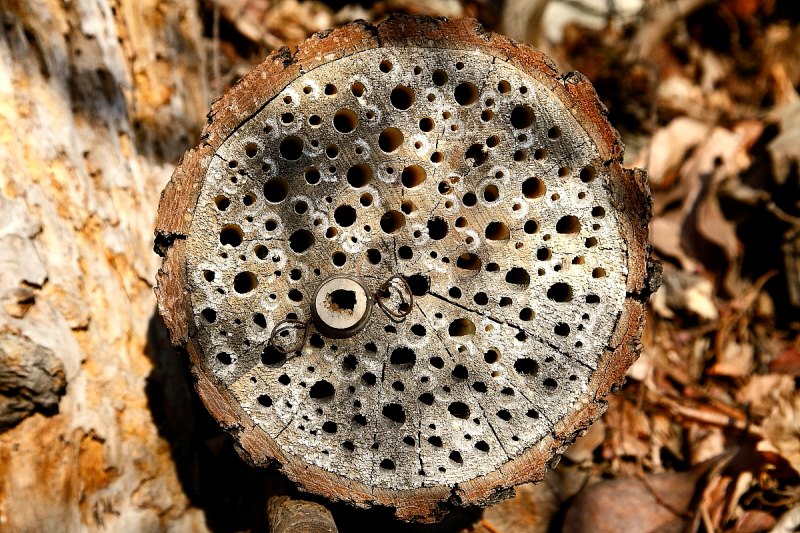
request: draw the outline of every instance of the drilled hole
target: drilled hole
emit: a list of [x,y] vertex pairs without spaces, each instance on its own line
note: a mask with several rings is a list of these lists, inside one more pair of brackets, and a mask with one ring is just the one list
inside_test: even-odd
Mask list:
[[383,130],[379,136],[378,143],[381,150],[386,153],[390,153],[395,151],[403,144],[404,137],[401,131],[396,128],[390,127]]
[[236,293],[243,294],[249,293],[257,287],[258,283],[256,276],[251,272],[240,272],[234,277],[233,286]]
[[352,132],[358,126],[358,117],[356,113],[348,109],[341,109],[334,114],[333,121],[333,127],[339,132],[344,134]]
[[521,287],[527,287],[530,283],[530,275],[526,269],[519,267],[514,267],[508,271],[505,277],[505,281],[510,284]]
[[292,233],[289,238],[289,246],[294,252],[299,254],[305,252],[315,243],[315,239],[312,233],[308,230],[300,229]]
[[470,409],[465,403],[458,401],[449,404],[448,409],[449,413],[456,418],[465,419],[469,418],[470,413]]
[[238,225],[230,224],[222,227],[219,238],[221,245],[228,245],[234,247],[238,247],[242,243],[243,237],[243,233],[241,229]]
[[397,85],[391,92],[390,97],[390,101],[393,106],[394,107],[399,110],[408,110],[413,104],[415,99],[414,92],[412,89],[403,85]]
[[395,403],[391,403],[384,406],[382,410],[383,416],[390,420],[399,424],[403,424],[406,420],[406,414],[403,408],[400,404]]
[[488,224],[485,229],[485,236],[488,240],[499,241],[504,241],[510,239],[510,231],[508,227],[505,223],[495,221]]
[[326,380],[321,380],[314,383],[309,390],[309,394],[312,399],[323,401],[330,401],[335,396],[335,387],[331,383]]
[[401,177],[402,185],[408,188],[414,188],[423,184],[426,178],[426,172],[420,165],[410,165],[403,170]]
[[512,126],[517,129],[524,129],[529,127],[533,124],[534,118],[533,110],[528,106],[517,106],[511,111],[510,119]]
[[559,219],[556,225],[556,232],[563,234],[574,234],[580,232],[581,226],[579,219],[573,215],[568,215]]
[[573,296],[572,288],[569,284],[562,282],[551,285],[547,292],[547,297],[551,300],[563,303],[571,301]]
[[447,235],[448,231],[448,225],[446,220],[440,217],[436,217],[428,220],[427,222],[427,226],[429,237],[434,240],[441,240]]
[[300,137],[294,136],[288,136],[281,141],[279,145],[279,151],[282,157],[287,160],[297,160],[302,156],[303,148],[303,141]]
[[402,228],[405,224],[405,217],[401,212],[394,210],[390,210],[383,214],[380,220],[380,226],[383,231],[388,234],[394,233]]
[[365,91],[365,87],[362,82],[356,81],[351,86],[351,90],[352,94],[356,97],[360,97],[364,95]]
[[416,361],[416,354],[412,349],[405,347],[398,347],[393,350],[390,357],[390,363],[399,367],[400,369],[405,370],[411,369]]
[[407,277],[407,282],[411,291],[414,296],[424,296],[428,291],[430,287],[430,280],[426,276],[419,274],[415,274]]
[[354,224],[357,218],[357,214],[355,209],[349,205],[341,205],[335,209],[334,214],[334,219],[339,226],[344,227],[348,227]]
[[471,320],[464,318],[458,318],[451,322],[448,328],[448,334],[452,337],[457,337],[473,335],[475,334],[476,328],[475,324]]

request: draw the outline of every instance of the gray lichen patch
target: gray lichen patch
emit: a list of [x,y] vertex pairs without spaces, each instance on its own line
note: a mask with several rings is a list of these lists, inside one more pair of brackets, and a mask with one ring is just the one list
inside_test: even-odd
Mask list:
[[[492,472],[551,434],[555,425],[574,410],[608,344],[625,299],[627,246],[610,198],[610,178],[590,137],[560,100],[541,82],[503,61],[480,52],[419,48],[384,48],[363,51],[303,73],[228,137],[207,170],[188,239],[187,270],[198,335],[208,365],[247,413],[285,452],[327,471],[368,486],[399,489],[455,484]],[[365,329],[345,338],[330,338],[312,327],[303,348],[286,355],[276,350],[269,337],[276,324],[288,319],[311,323],[315,292],[326,279],[341,274],[353,276],[374,292],[390,276],[402,275],[413,294],[413,308],[400,322],[374,308]]]

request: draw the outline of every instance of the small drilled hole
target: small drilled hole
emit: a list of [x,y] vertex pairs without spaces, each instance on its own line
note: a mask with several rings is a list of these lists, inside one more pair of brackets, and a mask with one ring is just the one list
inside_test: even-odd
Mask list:
[[315,240],[313,235],[309,230],[299,229],[292,233],[289,239],[289,247],[296,253],[303,253],[313,246]]
[[243,237],[243,233],[240,227],[231,223],[222,227],[219,238],[222,245],[229,245],[233,247],[238,247],[242,243]]
[[537,198],[542,196],[546,193],[546,188],[544,182],[540,178],[532,177],[525,180],[522,185],[522,191],[523,195],[527,198]]
[[511,111],[510,119],[512,126],[517,129],[524,129],[529,127],[533,124],[534,118],[533,110],[528,106],[517,106]]
[[356,81],[351,86],[351,90],[352,94],[356,97],[362,97],[365,92],[365,87],[362,82]]

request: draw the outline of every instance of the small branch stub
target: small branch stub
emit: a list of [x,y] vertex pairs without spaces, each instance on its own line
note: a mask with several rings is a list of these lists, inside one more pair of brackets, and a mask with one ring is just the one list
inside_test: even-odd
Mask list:
[[187,153],[162,196],[156,237],[165,256],[157,287],[160,309],[176,343],[186,347],[197,378],[197,390],[213,416],[234,434],[247,460],[260,466],[276,459],[285,473],[307,491],[360,506],[392,506],[403,520],[435,521],[452,506],[485,505],[504,497],[515,484],[540,480],[556,456],[604,410],[603,397],[620,385],[637,355],[646,299],[656,285],[646,247],[651,198],[644,173],[621,168],[622,146],[589,82],[576,72],[561,76],[542,53],[481,29],[473,21],[394,16],[375,28],[361,21],[307,40],[292,57],[276,52],[214,105],[202,145]]

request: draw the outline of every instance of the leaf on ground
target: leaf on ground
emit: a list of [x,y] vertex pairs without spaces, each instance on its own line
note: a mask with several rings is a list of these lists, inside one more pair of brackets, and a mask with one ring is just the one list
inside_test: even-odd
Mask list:
[[688,472],[657,474],[652,474],[641,477],[627,477],[599,482],[589,487],[579,494],[567,512],[562,531],[572,533],[611,533],[624,532],[628,533],[681,532],[685,529],[690,504],[695,496],[697,483],[706,469],[696,469]]

